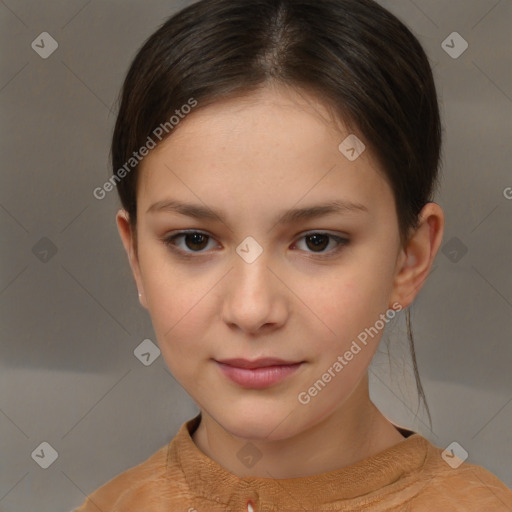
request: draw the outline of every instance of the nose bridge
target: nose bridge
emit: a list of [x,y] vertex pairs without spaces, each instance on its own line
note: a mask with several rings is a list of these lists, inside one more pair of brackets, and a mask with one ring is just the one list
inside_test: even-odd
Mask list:
[[237,247],[233,262],[233,268],[224,299],[223,310],[224,320],[229,323],[238,325],[242,330],[255,331],[262,325],[271,323],[273,324],[282,322],[281,314],[287,308],[279,307],[279,302],[284,300],[280,288],[279,281],[271,270],[272,264],[269,252],[252,238],[248,237]]
[[262,297],[262,294],[266,294],[272,286],[271,280],[273,276],[268,267],[271,266],[270,255],[270,251],[262,246],[252,237],[247,237],[236,249],[236,254],[234,261],[233,283],[235,287],[245,295],[256,295]]

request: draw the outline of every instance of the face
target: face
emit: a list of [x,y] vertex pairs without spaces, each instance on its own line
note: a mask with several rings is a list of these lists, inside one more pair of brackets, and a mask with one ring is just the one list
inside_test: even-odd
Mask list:
[[[366,373],[383,330],[388,309],[406,307],[397,303],[397,272],[404,260],[392,192],[369,148],[351,162],[338,148],[350,132],[333,123],[324,107],[312,97],[287,90],[265,88],[257,93],[199,109],[182,121],[174,134],[143,159],[137,195],[137,256],[130,259],[143,305],[149,311],[161,352],[170,371],[203,411],[234,435],[247,438],[279,439],[299,433],[341,408]],[[225,375],[217,361],[235,358],[252,359],[273,358],[302,363],[282,380],[258,387],[236,383]],[[177,211],[164,203],[174,201],[216,214],[208,217],[193,215],[193,209]],[[340,209],[307,216],[308,209],[338,202]],[[132,240],[125,231],[123,240],[128,251]],[[302,215],[288,213],[305,209]]]

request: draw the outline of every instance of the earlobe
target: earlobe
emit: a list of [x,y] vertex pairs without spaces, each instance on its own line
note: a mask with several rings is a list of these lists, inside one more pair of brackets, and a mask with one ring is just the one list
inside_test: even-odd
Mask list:
[[428,276],[441,243],[444,229],[444,215],[440,206],[435,203],[427,203],[419,214],[419,226],[410,237],[406,247],[402,249],[398,260],[391,302],[398,301],[404,308],[410,305],[422,287]]

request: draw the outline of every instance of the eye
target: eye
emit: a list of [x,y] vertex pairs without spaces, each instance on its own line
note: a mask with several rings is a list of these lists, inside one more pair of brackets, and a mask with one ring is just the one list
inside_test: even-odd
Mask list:
[[[304,239],[306,243],[306,247],[312,250],[313,254],[318,254],[320,258],[332,256],[340,251],[343,247],[349,243],[348,239],[327,233],[319,232],[311,232],[302,236],[300,240]],[[336,243],[335,247],[329,251],[324,250],[330,245],[329,240],[334,240]]]
[[[191,253],[199,252],[206,247],[210,236],[204,233],[196,231],[183,231],[164,239],[164,243],[173,250],[183,253],[187,256]],[[191,249],[190,251],[185,250],[176,243],[176,240],[182,238],[186,248]]]
[[[164,244],[174,251],[185,257],[189,257],[196,253],[203,253],[209,242],[213,238],[206,234],[198,231],[182,231],[174,234],[163,239]],[[302,236],[300,240],[305,239],[307,249],[312,249],[312,253],[318,255],[319,258],[332,256],[341,250],[341,248],[349,243],[348,239],[327,233],[319,232],[311,232]],[[330,244],[330,240],[334,240],[336,244],[334,248],[328,251],[324,251]],[[184,246],[176,242],[178,239],[182,239]]]

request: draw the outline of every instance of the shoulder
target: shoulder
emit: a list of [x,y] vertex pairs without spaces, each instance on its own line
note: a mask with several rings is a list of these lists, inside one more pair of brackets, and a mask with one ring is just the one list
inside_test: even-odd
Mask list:
[[165,445],[143,462],[127,470],[113,478],[86,498],[84,503],[73,512],[100,512],[117,510],[128,499],[130,508],[134,507],[142,512],[161,487],[163,482],[167,482],[167,461],[169,445]]
[[442,456],[443,450],[429,442],[429,448],[427,457],[419,478],[420,488],[418,493],[411,500],[412,510],[420,512],[430,512],[433,507],[444,512],[510,512],[512,508],[512,490],[493,474],[484,468],[475,464],[463,462],[453,467],[446,462]]
[[200,415],[184,423],[169,444],[165,445],[143,462],[125,471],[112,479],[87,497],[86,501],[74,512],[167,512],[171,505],[187,503],[190,499],[189,485],[184,474],[179,453],[190,439],[191,433],[200,420]]

